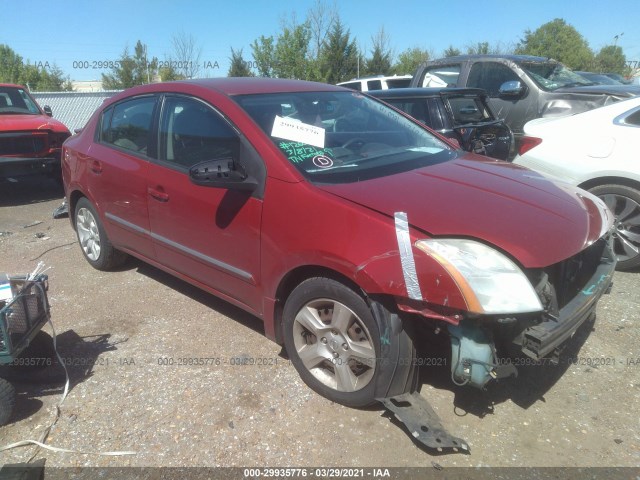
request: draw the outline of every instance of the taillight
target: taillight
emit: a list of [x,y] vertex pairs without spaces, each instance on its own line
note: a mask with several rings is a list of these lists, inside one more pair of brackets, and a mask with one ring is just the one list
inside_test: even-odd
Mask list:
[[542,139],[537,137],[523,136],[520,141],[519,149],[518,151],[519,155],[523,155],[527,152],[541,143]]

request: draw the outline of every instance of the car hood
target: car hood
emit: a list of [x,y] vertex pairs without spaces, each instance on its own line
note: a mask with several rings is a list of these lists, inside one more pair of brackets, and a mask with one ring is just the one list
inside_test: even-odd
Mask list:
[[60,122],[48,116],[44,115],[16,114],[2,114],[0,118],[2,122],[1,131],[15,131],[38,130],[50,130],[60,132],[65,132],[69,130]]
[[623,98],[631,97],[640,94],[640,86],[628,85],[596,85],[559,88],[554,91],[557,93],[578,93],[599,95],[608,94],[616,97]]
[[557,183],[537,173],[513,164],[483,158],[470,154],[450,161],[385,177],[354,183],[318,186],[323,190],[393,218],[394,212],[406,212],[411,226],[430,236],[472,237],[491,244],[508,253],[527,268],[539,268],[554,264],[574,255],[599,238],[613,223],[613,217],[601,201],[591,194],[568,184]]

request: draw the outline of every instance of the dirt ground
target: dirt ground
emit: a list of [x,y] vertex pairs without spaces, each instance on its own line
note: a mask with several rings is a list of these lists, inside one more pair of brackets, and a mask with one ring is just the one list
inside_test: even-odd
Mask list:
[[[498,466],[637,467],[640,463],[640,438],[638,414],[640,410],[640,273],[616,273],[612,292],[600,302],[594,327],[579,331],[559,367],[531,367],[515,379],[506,380],[484,392],[452,386],[446,366],[423,369],[421,394],[428,399],[450,432],[470,443],[471,454],[436,455],[419,447],[403,429],[380,408],[357,410],[334,404],[306,388],[277,345],[264,337],[260,320],[158,270],[133,259],[117,272],[104,273],[95,270],[84,260],[67,218],[54,220],[51,213],[61,203],[62,191],[56,184],[42,178],[22,182],[0,184],[0,271],[15,274],[30,272],[41,259],[50,267],[50,298],[59,351],[69,367],[72,387],[46,443],[55,447],[92,452],[135,451],[135,455],[107,456],[39,451],[49,466],[226,466],[455,467]],[[37,438],[52,421],[65,377],[60,367],[14,379],[18,393],[17,410],[11,423],[0,428],[0,445]],[[33,454],[35,446],[0,452],[0,464],[26,461]],[[209,365],[196,364],[209,358]]]

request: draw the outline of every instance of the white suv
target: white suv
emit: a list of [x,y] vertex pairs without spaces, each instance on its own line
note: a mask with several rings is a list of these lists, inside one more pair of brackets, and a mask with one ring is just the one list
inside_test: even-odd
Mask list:
[[361,78],[339,83],[337,85],[360,91],[384,90],[396,88],[404,88],[409,87],[412,77],[411,75],[404,75],[384,76],[380,75],[380,76]]

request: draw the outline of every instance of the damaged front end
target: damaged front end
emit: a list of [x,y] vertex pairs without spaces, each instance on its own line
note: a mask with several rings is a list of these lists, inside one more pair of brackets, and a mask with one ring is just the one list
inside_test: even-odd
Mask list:
[[22,176],[32,174],[49,174],[60,175],[61,148],[63,143],[69,136],[69,132],[58,132],[46,130],[30,130],[26,131],[18,131],[0,132],[0,178]]
[[[467,315],[456,324],[447,324],[451,342],[451,370],[453,383],[483,388],[492,380],[517,375],[516,365],[522,365],[547,359],[550,364],[557,364],[561,353],[567,342],[581,325],[594,317],[598,300],[611,289],[616,260],[613,250],[611,234],[607,234],[578,254],[554,265],[540,269],[532,269],[525,272],[535,289],[544,310],[540,312],[515,315]],[[513,362],[518,356],[531,360]]]

